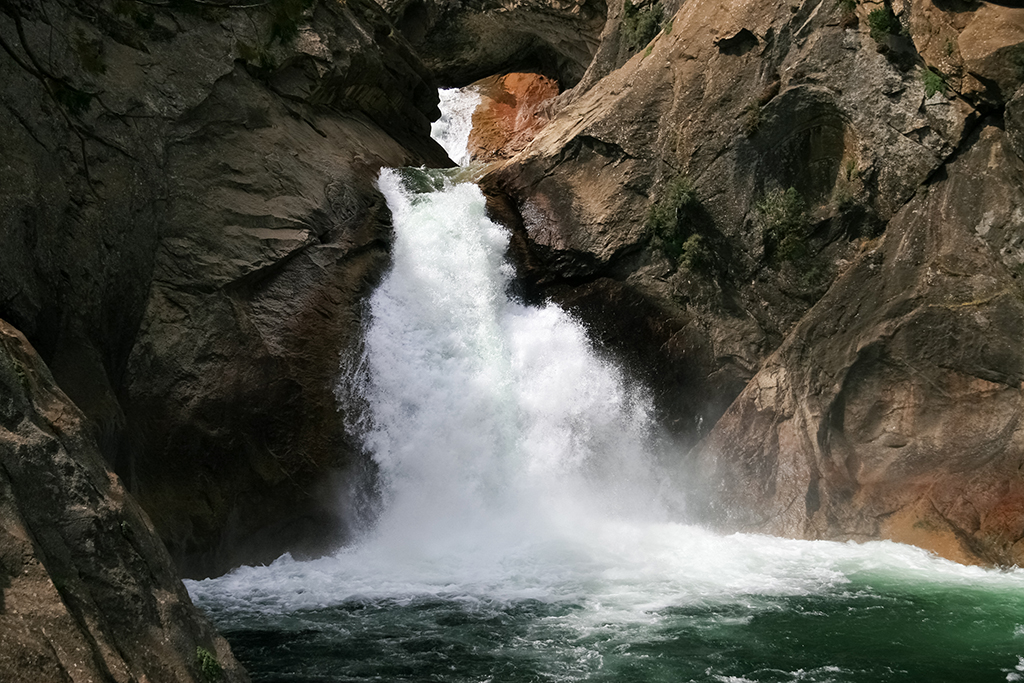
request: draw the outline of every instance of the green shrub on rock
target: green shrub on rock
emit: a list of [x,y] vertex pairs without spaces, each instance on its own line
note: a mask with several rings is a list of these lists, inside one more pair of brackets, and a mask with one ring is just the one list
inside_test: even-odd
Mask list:
[[648,211],[646,225],[656,244],[671,258],[678,258],[684,243],[690,232],[688,224],[688,214],[699,205],[696,193],[687,176],[680,175],[668,183],[662,196]]
[[883,7],[872,11],[868,17],[871,38],[880,43],[884,41],[888,36],[899,33],[901,28],[899,22],[888,7]]
[[925,95],[928,99],[937,93],[941,93],[945,94],[946,90],[946,83],[944,78],[941,73],[929,67],[923,67],[920,74],[921,80],[925,88]]
[[202,677],[204,683],[219,683],[223,677],[223,669],[216,657],[210,650],[200,646],[196,648],[196,658]]
[[274,0],[270,5],[271,18],[270,31],[270,42],[277,40],[284,45],[290,42],[298,35],[298,26],[304,12],[314,5],[314,0]]
[[663,16],[662,8],[656,3],[648,7],[638,7],[629,0],[624,0],[621,34],[624,43],[631,51],[635,52],[649,43],[659,32]]
[[695,232],[684,241],[678,261],[678,266],[696,273],[708,273],[713,267],[714,257],[703,236]]
[[806,239],[809,226],[806,203],[798,191],[791,187],[784,191],[777,189],[767,193],[756,206],[767,249],[774,258],[780,262],[804,260],[808,254]]
[[646,226],[652,237],[652,244],[680,268],[684,268],[696,273],[707,273],[712,270],[714,263],[714,255],[705,237],[694,230],[700,205],[696,192],[688,178],[683,175],[678,175],[668,183],[660,199],[650,207],[647,217]]

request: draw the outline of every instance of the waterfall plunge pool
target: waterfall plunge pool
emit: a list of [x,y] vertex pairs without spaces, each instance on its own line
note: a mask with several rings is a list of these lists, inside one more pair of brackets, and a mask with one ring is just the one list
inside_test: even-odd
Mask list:
[[[720,536],[677,521],[673,500],[679,489],[653,432],[646,397],[592,349],[581,326],[555,306],[528,307],[505,296],[513,274],[503,258],[508,236],[485,217],[482,192],[448,171],[384,170],[379,184],[395,217],[394,265],[371,299],[364,359],[344,380],[369,406],[361,437],[380,468],[383,509],[376,524],[359,542],[326,558],[299,562],[286,556],[265,567],[243,567],[216,579],[185,582],[195,602],[209,614],[257,683],[351,681],[504,683],[546,681],[669,682],[1024,681],[1024,574],[960,566],[911,547],[884,542],[858,544],[798,541],[751,535]],[[466,120],[450,115],[438,125],[454,159],[465,150]],[[472,113],[471,93],[446,93],[446,110]]]

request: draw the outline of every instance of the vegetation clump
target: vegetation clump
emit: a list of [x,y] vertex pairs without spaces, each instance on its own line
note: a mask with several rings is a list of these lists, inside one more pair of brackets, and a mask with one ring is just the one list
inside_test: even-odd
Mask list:
[[304,12],[312,7],[316,0],[274,0],[270,5],[271,18],[270,29],[270,43],[276,40],[283,44],[287,44],[296,38],[298,34],[298,27]]
[[211,651],[199,645],[196,649],[196,659],[203,679],[203,683],[219,683],[223,677],[223,669],[216,657]]
[[625,44],[631,51],[635,52],[649,43],[659,32],[663,18],[663,9],[656,3],[646,7],[640,7],[634,4],[629,0],[624,0],[622,26],[622,37]]
[[855,27],[858,23],[856,11],[857,4],[856,0],[837,0],[836,4],[840,13],[840,25],[845,28]]
[[694,272],[708,272],[713,264],[713,254],[703,236],[693,231],[699,200],[692,184],[686,176],[679,175],[667,184],[664,194],[648,211],[646,226],[652,237],[653,244],[679,267],[688,269]]
[[925,95],[927,99],[938,93],[946,94],[946,83],[942,74],[935,70],[929,67],[923,67],[920,74],[921,80],[925,88]]
[[766,245],[771,257],[780,262],[795,262],[804,260],[808,255],[806,240],[810,223],[807,214],[807,207],[803,198],[795,188],[791,187],[784,191],[777,189],[767,193],[756,206]]
[[713,254],[707,245],[705,238],[697,232],[687,238],[683,243],[678,260],[678,266],[696,273],[708,273],[712,268],[714,260]]
[[888,36],[899,33],[901,28],[900,24],[892,12],[888,7],[883,7],[872,11],[868,16],[868,21],[870,29],[870,37],[879,43],[885,41]]

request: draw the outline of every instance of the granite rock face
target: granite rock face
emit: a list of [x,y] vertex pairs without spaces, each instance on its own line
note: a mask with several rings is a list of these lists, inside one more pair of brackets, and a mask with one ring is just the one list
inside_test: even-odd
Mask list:
[[36,683],[40,681],[88,681],[180,683],[204,680],[200,657],[214,657],[226,683],[249,681],[225,642],[194,608],[151,522],[102,460],[88,418],[60,391],[46,366],[20,332],[0,320],[0,671],[9,683]]
[[[929,547],[962,561],[1015,562],[1021,506],[1009,474],[1017,465],[1012,436],[990,445],[985,434],[1014,434],[1019,385],[1013,352],[982,361],[972,357],[971,346],[1010,349],[1021,331],[1015,327],[1017,225],[1024,206],[1012,187],[1021,185],[1019,74],[1012,57],[1022,48],[1016,9],[987,3],[894,2],[891,31],[871,35],[869,13],[881,6],[864,3],[851,12],[836,4],[687,1],[621,68],[626,17],[611,13],[588,78],[558,98],[551,121],[524,151],[485,178],[494,212],[514,229],[513,248],[521,273],[536,296],[552,298],[575,311],[650,387],[698,488],[709,485],[723,497],[694,495],[694,513],[724,526],[813,538],[897,538]],[[926,295],[963,304],[1003,291],[988,339],[974,327],[938,318],[934,303],[912,304],[934,315],[917,320],[914,343],[945,344],[941,352],[843,367],[866,384],[855,390],[829,389],[857,406],[844,418],[823,418],[840,410],[805,408],[827,384],[794,379],[792,373],[817,377],[825,332],[812,333],[811,321],[850,307],[857,335],[877,330],[872,315],[891,316],[866,284],[839,289],[849,276],[901,236],[927,196],[931,225],[958,215],[960,237],[947,236],[943,249],[984,251],[962,263],[961,276]],[[838,420],[846,462],[903,462],[878,450],[879,433],[898,432],[910,442],[910,464],[851,465],[842,485],[827,453],[810,466],[830,419]],[[915,279],[899,260],[875,280],[907,285]],[[763,409],[769,387],[795,381],[801,389],[781,389],[786,407]],[[983,396],[994,417],[968,429],[962,411],[980,410]],[[884,395],[896,414],[882,419],[868,403],[873,393]],[[977,463],[960,454],[964,444],[980,448]],[[998,230],[982,240],[986,210]],[[808,410],[819,417],[795,420],[778,416]],[[878,492],[891,480],[906,496]],[[864,341],[883,355],[897,352]],[[998,281],[990,293],[979,282]],[[911,376],[930,377],[938,389]]]
[[[613,315],[585,314],[609,343],[634,356],[639,372],[647,372],[679,434],[691,444],[724,410],[790,328],[825,290],[856,250],[856,241],[872,237],[959,145],[977,116],[973,107],[962,99],[926,98],[922,80],[891,53],[883,55],[865,30],[843,24],[838,8],[817,3],[757,5],[739,0],[730,3],[688,2],[675,14],[670,34],[664,30],[644,50],[567,104],[524,152],[490,177],[492,186],[513,196],[525,227],[519,233],[525,273],[542,291],[583,312],[619,309],[615,301],[633,301],[647,309],[645,325],[622,323]],[[806,255],[798,260],[779,259],[762,208],[767,197],[793,186],[804,202]],[[658,234],[649,219],[651,209],[668,200],[679,182],[691,185],[696,198],[671,235]],[[694,235],[708,254],[699,267],[681,265],[681,244]]]
[[953,559],[1010,565],[1024,561],[1024,424],[1024,353],[1019,342],[1024,332],[1024,289],[1020,281],[1024,259],[1024,162],[1007,148],[1005,134],[996,126],[984,126],[933,183],[926,184],[891,221],[884,236],[868,246],[767,361],[697,451],[698,478],[704,485],[702,516],[725,526],[800,537],[847,539],[886,538],[916,544]]
[[342,540],[352,516],[324,482],[350,472],[362,459],[346,438],[333,393],[342,354],[356,352],[362,296],[388,261],[389,217],[373,182],[381,165],[450,163],[429,135],[429,122],[439,114],[433,78],[371,0],[307,3],[281,0],[242,9],[187,2],[158,5],[139,2],[89,3],[72,0],[17,0],[0,8],[0,254],[0,314],[22,330],[96,429],[102,453],[146,508],[178,564],[193,576],[222,571],[238,563],[265,561],[287,550],[316,552]]
[[468,148],[473,161],[491,161],[510,158],[523,149],[550,120],[549,108],[558,94],[558,83],[538,74],[510,73],[481,80],[471,86],[480,94],[481,100],[472,117],[473,126],[468,139]]

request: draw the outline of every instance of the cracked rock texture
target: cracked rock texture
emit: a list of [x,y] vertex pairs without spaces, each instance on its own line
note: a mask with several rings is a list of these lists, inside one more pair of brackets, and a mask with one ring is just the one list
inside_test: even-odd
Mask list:
[[392,18],[398,30],[406,37],[444,86],[463,86],[484,77],[511,71],[533,70],[556,80],[564,87],[576,84],[583,76],[597,49],[609,9],[604,0],[487,0],[480,2],[425,0],[382,0],[381,4]]
[[553,80],[537,74],[510,73],[477,81],[472,87],[480,94],[481,100],[473,115],[472,126],[467,145],[473,161],[490,161],[512,157],[524,148],[548,122],[550,117],[547,109],[558,94],[558,84]]
[[1024,392],[1024,352],[1019,341],[1024,333],[1024,294],[1020,284],[1024,222],[1023,162],[1006,146],[1006,135],[996,126],[984,126],[937,180],[924,186],[891,221],[883,238],[868,246],[765,363],[697,451],[701,480],[706,482],[703,515],[726,526],[816,538],[885,538],[916,544],[958,561],[983,561],[1009,565],[1024,562]]

